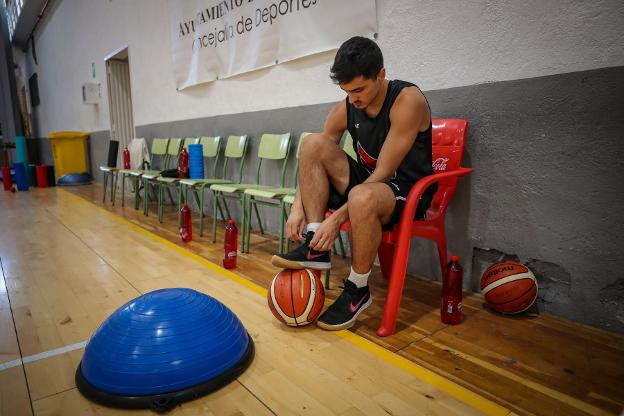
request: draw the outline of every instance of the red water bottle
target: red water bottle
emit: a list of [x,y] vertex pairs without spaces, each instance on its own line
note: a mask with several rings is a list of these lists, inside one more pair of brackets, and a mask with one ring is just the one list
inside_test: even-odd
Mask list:
[[226,226],[225,230],[224,247],[224,251],[223,266],[227,269],[231,269],[236,267],[237,257],[237,230],[236,225],[234,220],[229,220]]
[[192,239],[192,231],[191,212],[189,207],[185,202],[180,211],[180,215],[181,219],[179,232],[181,237],[184,242],[190,242]]
[[130,169],[130,153],[127,147],[125,147],[123,151],[123,163],[124,169]]
[[459,256],[453,255],[446,268],[443,279],[441,309],[441,321],[446,324],[455,325],[461,323],[462,299],[462,289],[463,271],[462,267],[459,263]]
[[189,158],[188,151],[184,148],[183,148],[179,155],[178,168],[178,178],[188,178],[189,176]]

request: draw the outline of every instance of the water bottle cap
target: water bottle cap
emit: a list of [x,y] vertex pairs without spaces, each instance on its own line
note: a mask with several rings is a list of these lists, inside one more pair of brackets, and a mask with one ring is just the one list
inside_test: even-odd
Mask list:
[[231,225],[235,225],[235,221],[232,219],[231,219],[227,222]]
[[459,260],[459,256],[457,255],[452,255],[451,257],[451,261],[454,262],[458,262]]

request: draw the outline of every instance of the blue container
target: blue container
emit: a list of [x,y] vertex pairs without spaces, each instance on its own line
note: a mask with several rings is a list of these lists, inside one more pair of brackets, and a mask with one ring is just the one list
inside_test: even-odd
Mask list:
[[157,410],[167,410],[182,401],[192,399],[220,388],[240,375],[248,366],[253,358],[253,342],[240,321],[229,309],[214,298],[191,289],[175,288],[157,290],[141,296],[129,302],[114,312],[95,332],[87,344],[81,363],[76,372],[76,384],[84,396],[104,404],[122,407],[151,407]]
[[28,178],[26,168],[24,162],[15,162],[13,166],[14,172],[14,177],[17,187],[18,191],[28,191],[29,187],[28,182]]
[[28,163],[28,154],[26,140],[25,136],[16,136],[15,140],[16,150],[16,162],[20,162],[27,166]]
[[27,174],[29,185],[29,186],[34,187],[36,186],[36,165],[34,164],[28,164],[27,167]]

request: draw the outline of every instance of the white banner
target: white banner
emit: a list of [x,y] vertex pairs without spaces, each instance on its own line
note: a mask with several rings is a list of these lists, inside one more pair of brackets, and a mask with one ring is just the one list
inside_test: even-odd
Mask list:
[[309,55],[338,48],[342,42],[354,35],[372,37],[377,30],[375,0],[169,0],[172,56],[176,86],[180,90],[190,86],[251,71]]

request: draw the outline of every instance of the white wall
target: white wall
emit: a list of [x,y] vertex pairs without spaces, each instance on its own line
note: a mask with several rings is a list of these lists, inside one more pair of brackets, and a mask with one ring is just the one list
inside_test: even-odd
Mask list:
[[[166,0],[57,0],[35,33],[39,67],[34,66],[29,53],[16,59],[28,77],[35,69],[38,73],[41,104],[36,110],[41,135],[56,130],[109,130],[104,56],[124,45],[129,45],[134,117],[137,126],[162,122],[336,101],[343,97],[327,76],[335,52],[325,53],[178,92],[175,88],[170,55],[168,9]],[[624,65],[624,9],[618,0],[585,2],[580,0],[478,1],[448,1],[377,0],[380,45],[385,55],[389,78],[401,78],[415,82],[426,90]],[[86,82],[102,83],[102,102],[97,107],[81,103],[81,85]],[[91,76],[92,61],[96,67],[96,79]]]

